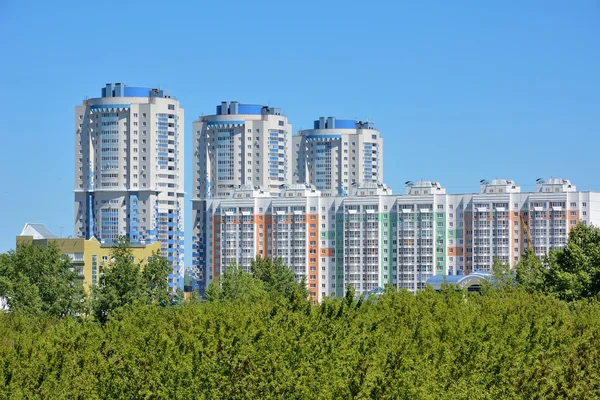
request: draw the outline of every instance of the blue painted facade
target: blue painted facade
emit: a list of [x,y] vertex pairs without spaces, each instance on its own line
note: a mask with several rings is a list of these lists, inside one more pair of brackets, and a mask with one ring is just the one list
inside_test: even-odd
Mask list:
[[329,139],[341,139],[341,134],[336,134],[320,135],[316,134],[318,135],[306,135],[306,139],[309,140]]
[[131,87],[121,83],[107,83],[105,87],[101,89],[101,98],[120,97],[151,97],[172,98],[171,92],[166,90],[144,87]]
[[261,115],[263,107],[262,105],[248,104],[240,104],[235,101],[231,102],[223,102],[219,105],[216,106],[216,115],[235,115],[240,114]]
[[111,108],[130,108],[130,104],[105,104],[101,105],[94,105],[90,106],[90,110],[104,109]]
[[94,210],[94,196],[93,192],[89,192],[87,195],[87,203],[88,211],[87,216],[86,239],[90,239],[94,234],[94,219],[95,215]]
[[207,126],[224,125],[244,125],[245,123],[245,121],[241,120],[224,120],[222,121],[211,121],[207,122]]
[[129,196],[129,202],[130,206],[129,213],[129,226],[130,228],[129,237],[132,242],[136,242],[139,241],[139,220],[138,197],[138,192],[131,192]]
[[236,101],[225,101],[216,106],[216,115],[260,115],[264,114],[275,115],[283,115],[281,109],[262,105],[252,104],[241,104]]
[[341,119],[337,119],[334,117],[320,117],[319,120],[315,120],[313,125],[313,129],[375,129],[373,122],[365,122],[353,120]]

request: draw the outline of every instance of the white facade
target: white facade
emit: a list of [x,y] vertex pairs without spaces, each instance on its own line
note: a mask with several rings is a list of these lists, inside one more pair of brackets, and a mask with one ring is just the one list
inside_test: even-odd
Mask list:
[[294,182],[312,184],[325,195],[342,195],[348,193],[353,184],[372,183],[383,182],[383,139],[372,123],[352,120],[342,120],[331,117],[327,118],[322,117],[314,123],[314,129],[301,130],[293,139],[294,163]]
[[120,236],[128,236],[132,242],[161,241],[161,253],[173,264],[173,274],[169,276],[170,287],[183,287],[184,255],[184,110],[168,91],[141,87],[131,87],[118,83],[105,85],[100,98],[87,99],[75,109],[75,236],[89,239],[93,236],[100,240],[110,241]]
[[291,147],[292,127],[287,118],[280,109],[266,106],[243,104],[236,102],[222,102],[217,108],[216,115],[203,116],[193,123],[194,137],[194,199],[206,198],[231,195],[240,185],[258,185],[272,192],[278,192],[281,186],[291,182],[292,172]]
[[270,194],[254,187],[241,188],[228,197],[208,199],[197,203],[203,209],[200,238],[195,248],[200,273],[199,280],[201,291],[233,261],[246,269],[256,255],[281,259],[293,269],[297,277],[304,277],[316,302],[326,296],[343,296],[348,284],[352,284],[360,295],[387,284],[413,291],[424,288],[427,279],[434,275],[467,274],[477,271],[490,271],[496,257],[513,267],[529,245],[523,222],[531,234],[533,250],[540,256],[565,245],[569,230],[579,222],[600,226],[600,193],[575,191],[575,187],[567,180],[539,182],[536,192],[525,193],[512,181],[500,179],[482,183],[479,194],[448,194],[439,183],[426,181],[407,184],[406,195],[393,195],[385,185],[369,183],[352,188],[348,196],[325,196],[313,186],[297,184],[288,186],[278,194]]

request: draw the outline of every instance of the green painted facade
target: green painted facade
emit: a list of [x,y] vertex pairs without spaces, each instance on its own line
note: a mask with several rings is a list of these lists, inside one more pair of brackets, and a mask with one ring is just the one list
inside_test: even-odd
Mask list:
[[[392,249],[393,251],[392,240],[393,233],[392,224],[391,213],[387,212],[380,212],[378,217],[380,237],[379,248],[381,251],[379,256],[380,268],[379,274],[380,278],[379,280],[381,288],[385,286],[385,284],[392,283]],[[386,246],[388,251],[384,254],[383,250]],[[387,239],[387,245],[384,244]],[[388,261],[385,261],[386,257]],[[387,274],[387,280],[385,277]]]
[[335,291],[336,297],[342,298],[345,294],[343,285],[344,267],[344,214],[341,212],[336,214],[335,221],[335,255],[336,263],[335,269],[336,277],[335,281],[336,285]]
[[[436,234],[434,239],[435,241],[435,247],[434,272],[435,275],[446,275],[446,245],[447,241],[446,232],[446,212],[434,212],[434,226]],[[437,260],[442,257],[442,262]]]

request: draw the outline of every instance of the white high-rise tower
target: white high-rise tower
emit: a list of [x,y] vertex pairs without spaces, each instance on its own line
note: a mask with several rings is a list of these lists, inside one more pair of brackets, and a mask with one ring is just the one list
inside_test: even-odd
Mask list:
[[194,136],[193,215],[193,243],[192,262],[198,273],[197,279],[202,287],[207,277],[204,249],[208,238],[204,237],[206,218],[206,199],[231,196],[240,187],[260,188],[267,193],[277,193],[292,182],[292,127],[281,109],[262,105],[242,104],[234,102],[223,102],[216,107],[216,114],[200,117],[193,125]]
[[75,109],[75,236],[89,238],[93,236],[102,241],[109,242],[120,236],[128,236],[131,243],[161,241],[161,252],[172,264],[173,272],[169,277],[169,285],[173,290],[178,287],[183,288],[184,256],[184,111],[169,91],[140,87],[129,87],[121,83],[107,84],[100,97],[86,100]]
[[343,120],[330,117],[326,118],[322,117],[314,122],[314,129],[301,130],[293,139],[294,162],[294,181],[314,185],[325,196],[347,194],[352,185],[356,186],[365,183],[383,183],[383,139],[372,123],[352,120]]

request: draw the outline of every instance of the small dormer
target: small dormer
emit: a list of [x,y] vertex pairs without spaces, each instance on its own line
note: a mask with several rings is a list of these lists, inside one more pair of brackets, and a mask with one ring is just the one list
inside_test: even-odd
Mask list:
[[321,191],[317,190],[315,186],[305,183],[296,183],[298,184],[286,185],[282,185],[281,190],[280,197],[288,197],[286,198],[295,197],[317,197],[321,196]]
[[520,193],[520,186],[517,186],[513,180],[501,179],[497,178],[490,181],[485,179],[480,181],[480,194],[493,194],[516,193]]
[[238,188],[234,190],[230,197],[236,199],[250,198],[263,197],[271,197],[270,193],[266,192],[263,188],[257,185],[249,185],[245,184],[247,185],[242,185],[238,186]]
[[571,183],[569,179],[557,178],[552,177],[547,181],[539,177],[536,181],[536,192],[549,193],[553,193],[576,192],[576,186]]
[[410,181],[405,182],[406,186],[406,194],[416,196],[421,195],[446,194],[446,189],[442,187],[439,182],[429,181],[418,181],[414,183]]
[[357,184],[353,183],[350,189],[350,196],[368,196],[391,195],[393,190],[386,185],[382,183],[368,182],[362,182]]

